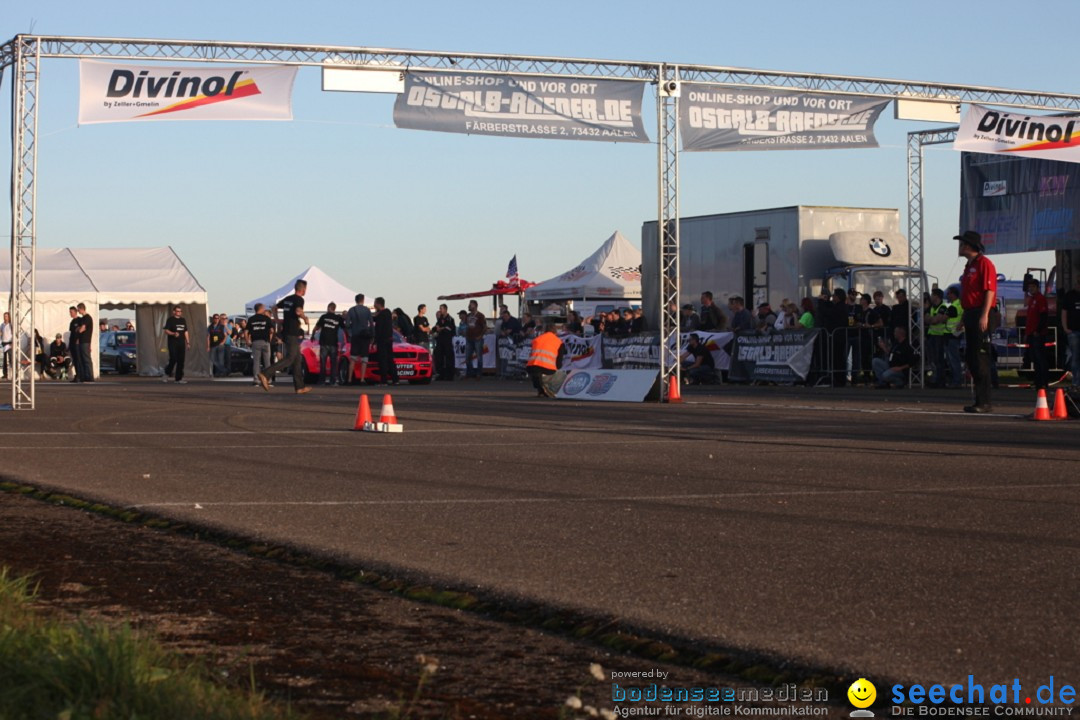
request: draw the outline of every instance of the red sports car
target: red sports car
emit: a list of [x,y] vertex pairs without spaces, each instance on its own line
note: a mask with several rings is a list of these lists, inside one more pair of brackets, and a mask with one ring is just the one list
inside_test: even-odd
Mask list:
[[[402,336],[395,331],[394,337],[393,356],[399,378],[413,384],[430,383],[433,376],[433,368],[431,354],[426,348],[406,342]],[[321,375],[319,368],[319,343],[306,338],[301,345],[301,350],[304,360],[305,377],[310,378]],[[358,362],[354,372],[356,379],[371,382],[381,382],[382,378],[376,358],[375,344],[368,348],[368,362],[366,375],[361,379],[361,366]],[[347,380],[350,344],[346,341],[340,348],[339,371],[342,383]]]

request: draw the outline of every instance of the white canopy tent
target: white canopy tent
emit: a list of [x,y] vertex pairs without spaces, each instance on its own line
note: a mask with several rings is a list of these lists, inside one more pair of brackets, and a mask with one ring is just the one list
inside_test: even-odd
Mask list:
[[308,286],[304,301],[305,312],[314,319],[325,310],[330,301],[335,303],[340,313],[355,305],[355,292],[341,284],[317,267],[311,266],[275,290],[261,297],[248,301],[245,306],[245,312],[250,315],[254,312],[254,306],[259,302],[272,309],[281,299],[293,294],[296,280],[307,280]]
[[[85,248],[37,249],[35,266],[36,284],[34,307],[34,325],[47,344],[60,332],[68,345],[69,307],[83,302],[95,323],[91,355],[97,376],[99,357],[99,335],[97,327],[101,311],[134,306],[137,332],[138,371],[140,375],[160,375],[168,360],[163,326],[171,308],[178,305],[182,307],[190,328],[192,347],[187,356],[186,373],[193,376],[209,376],[209,362],[205,347],[207,319],[207,294],[170,246],[155,248]],[[0,283],[10,284],[11,256],[2,256],[0,260]],[[0,298],[0,307],[7,310],[9,298],[4,296]]]
[[573,268],[558,276],[537,284],[525,291],[525,300],[640,300],[642,295],[641,282],[642,253],[616,230],[596,251]]

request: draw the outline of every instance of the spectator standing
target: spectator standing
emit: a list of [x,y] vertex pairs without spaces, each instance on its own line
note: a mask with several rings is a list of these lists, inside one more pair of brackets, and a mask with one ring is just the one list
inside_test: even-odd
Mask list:
[[[465,329],[466,347],[465,354],[466,376],[479,380],[483,372],[484,338],[486,331],[486,318],[478,309],[478,303],[472,299],[469,304],[469,311],[465,319]],[[476,365],[472,364],[474,356]]]
[[803,329],[812,329],[815,327],[814,304],[812,299],[805,296],[801,302],[801,313],[798,318],[798,323],[797,327]]
[[1026,281],[1025,307],[1026,311],[1025,332],[1026,355],[1032,365],[1034,373],[1034,385],[1036,389],[1047,390],[1049,382],[1049,370],[1046,355],[1046,345],[1048,322],[1047,302],[1040,289],[1040,282],[1032,277]]
[[212,367],[213,376],[224,376],[228,374],[225,357],[226,350],[225,346],[226,334],[225,327],[220,314],[213,314],[207,334],[207,349]]
[[164,327],[164,332],[167,337],[167,345],[169,360],[162,377],[163,382],[168,382],[171,375],[175,372],[175,383],[180,384],[187,384],[183,379],[186,359],[186,352],[190,347],[190,337],[187,322],[183,315],[182,308],[177,306],[172,309],[170,316],[166,321]]
[[891,308],[884,303],[884,296],[883,291],[874,291],[873,298],[874,303],[868,323],[874,330],[874,337],[875,343],[879,340],[884,339],[892,326],[891,323]]
[[336,303],[330,302],[327,306],[327,310],[317,321],[312,333],[319,332],[319,374],[323,376],[323,385],[336,385],[339,381],[339,332],[343,324],[341,316],[336,313]]
[[756,319],[756,330],[764,332],[768,332],[772,330],[777,320],[777,314],[773,312],[771,307],[768,302],[759,303]]
[[414,329],[411,321],[407,314],[400,308],[395,308],[392,312],[392,317],[394,326],[405,341],[410,342],[414,334]]
[[[2,364],[2,371],[4,380],[9,377],[9,370],[12,360],[13,329],[11,323],[10,312],[3,312],[3,321],[0,325],[0,349],[3,355]],[[14,375],[13,370],[10,374]]]
[[687,303],[683,305],[680,311],[680,331],[684,333],[694,332],[700,328],[700,316],[695,312],[692,304]]
[[426,304],[419,304],[417,310],[417,314],[413,319],[413,336],[412,340],[414,343],[430,349],[430,344],[431,334],[430,323],[426,315]]
[[385,307],[385,300],[381,297],[377,297],[374,302],[375,310],[373,319],[376,354],[380,377],[380,384],[400,384],[393,356],[394,330],[393,313]]
[[69,323],[69,351],[71,355],[72,367],[72,376],[70,382],[80,382],[83,373],[81,368],[82,358],[79,346],[79,336],[80,320],[77,307],[71,306],[69,309],[69,314],[71,319]]
[[[727,303],[732,314],[731,321],[731,330],[736,333],[751,332],[754,328],[754,322],[750,312],[745,306],[745,300],[740,296],[732,296]],[[700,329],[705,330],[704,326]]]
[[354,299],[356,304],[348,311],[344,320],[344,324],[350,339],[349,364],[349,383],[355,382],[355,365],[359,361],[361,365],[360,382],[366,378],[367,367],[373,335],[372,311],[364,305],[365,298],[364,294],[357,294]]
[[974,403],[964,407],[964,411],[970,413],[983,413],[992,411],[990,388],[991,384],[990,365],[990,313],[995,304],[997,292],[996,269],[991,261],[985,256],[980,233],[968,230],[953,238],[960,241],[960,254],[968,260],[962,276],[960,298],[963,309],[962,316],[966,339],[966,361],[974,383]]
[[259,385],[258,377],[261,371],[271,365],[271,347],[274,328],[266,306],[262,303],[257,303],[254,307],[254,314],[247,319],[245,335],[245,341],[250,345],[252,356],[253,384]]
[[962,320],[963,311],[959,298],[959,290],[954,286],[950,286],[946,291],[946,331],[944,339],[945,356],[949,371],[949,379],[945,387],[952,388],[959,388],[963,383],[963,377],[960,348],[960,341],[964,331]]
[[826,341],[828,349],[829,367],[832,374],[832,383],[834,387],[843,387],[846,383],[846,355],[847,345],[846,330],[848,323],[848,312],[846,303],[847,293],[841,288],[836,288],[831,296],[823,294],[819,303],[819,312],[826,335]]
[[902,326],[906,330],[910,328],[910,306],[906,295],[906,291],[902,289],[895,290],[896,303],[890,308],[889,319],[887,325],[891,328]]
[[466,319],[467,321],[468,314],[466,310],[460,310],[458,313],[458,321],[457,334],[461,337],[466,337],[467,324]]
[[712,291],[703,291],[700,298],[701,310],[699,314],[699,320],[698,329],[707,332],[723,332],[727,326],[727,318],[718,306],[714,302]]
[[455,374],[455,359],[453,343],[453,339],[457,331],[456,324],[446,304],[441,304],[436,315],[434,361],[436,379],[440,381],[453,381]]
[[79,350],[81,363],[80,382],[94,382],[94,370],[91,355],[92,336],[94,331],[93,318],[87,311],[84,303],[79,303],[77,307],[79,315]]
[[295,394],[306,394],[312,389],[304,385],[303,368],[303,358],[299,348],[304,332],[300,324],[309,325],[308,320],[303,310],[307,284],[306,280],[297,280],[294,286],[294,293],[278,302],[275,308],[275,312],[280,309],[284,311],[282,333],[284,337],[284,357],[261,372],[256,377],[263,389],[269,391],[271,381],[277,371],[289,366],[292,376]]
[[940,288],[934,288],[930,294],[930,300],[926,323],[927,355],[931,362],[933,371],[933,387],[940,388],[945,387],[945,347],[949,306],[944,302],[944,295]]
[[[567,321],[564,329],[567,333],[581,337],[584,333],[584,328],[580,314],[576,311],[570,311],[567,317]],[[525,335],[524,325],[519,332],[522,339]]]
[[532,338],[536,336],[537,332],[537,325],[531,313],[526,312],[522,317],[522,327],[523,335],[527,338]]
[[1078,275],[1073,288],[1066,293],[1061,303],[1061,326],[1066,335],[1069,358],[1069,367],[1072,378],[1072,384],[1074,388],[1080,387],[1080,275]]

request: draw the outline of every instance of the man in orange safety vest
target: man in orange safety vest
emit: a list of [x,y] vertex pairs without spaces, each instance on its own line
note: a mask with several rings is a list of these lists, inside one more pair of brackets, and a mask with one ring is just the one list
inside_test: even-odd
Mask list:
[[565,347],[561,339],[552,330],[552,326],[544,326],[544,332],[533,340],[529,359],[526,368],[539,397],[555,397],[555,393],[550,386],[550,378],[560,369],[565,352]]

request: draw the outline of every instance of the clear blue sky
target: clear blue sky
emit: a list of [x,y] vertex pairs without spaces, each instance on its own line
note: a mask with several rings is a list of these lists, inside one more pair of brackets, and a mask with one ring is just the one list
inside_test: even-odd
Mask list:
[[[174,246],[210,294],[211,311],[241,312],[245,300],[264,294],[313,263],[348,286],[410,310],[442,294],[481,289],[502,278],[511,255],[517,254],[522,278],[538,281],[557,275],[588,255],[616,228],[639,246],[641,223],[656,218],[656,146],[489,138],[394,129],[391,96],[322,93],[317,69],[301,68],[294,91],[294,122],[117,124],[77,126],[77,61],[51,60],[43,63],[39,123],[38,239],[40,247]],[[1078,93],[1067,53],[1075,45],[1075,2],[1048,0],[1024,15],[1015,2],[951,3],[916,1],[898,4],[839,1],[819,3],[623,2],[385,2],[188,1],[180,4],[119,1],[34,0],[5,3],[0,13],[0,37],[25,32],[60,35],[300,43],[691,63],[971,84]],[[931,126],[893,120],[888,108],[877,125],[878,150],[682,154],[681,211],[684,216],[800,204],[896,207],[906,230],[906,132]],[[926,262],[928,271],[947,283],[960,273],[956,252],[960,154],[944,146],[928,148],[926,172]],[[998,269],[1016,278],[1029,266],[1050,267],[1052,253],[997,256]],[[650,138],[656,139],[655,116],[646,92],[646,120]],[[2,86],[5,112],[10,106],[10,73]],[[2,234],[9,236],[10,211],[4,202]],[[11,157],[6,132],[0,151]]]

